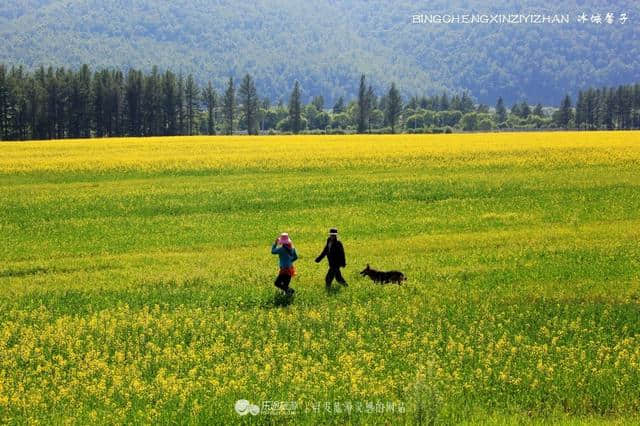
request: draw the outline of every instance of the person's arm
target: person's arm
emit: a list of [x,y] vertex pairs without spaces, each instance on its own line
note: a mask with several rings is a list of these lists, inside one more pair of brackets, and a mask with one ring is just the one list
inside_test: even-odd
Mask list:
[[295,248],[293,248],[293,250],[291,262],[295,262],[298,258],[297,252]]
[[344,248],[341,242],[340,241],[338,248],[339,246],[339,251],[340,255],[341,265],[344,267],[346,267],[346,259],[345,255]]
[[281,249],[277,247],[277,242],[274,242],[271,249],[271,253],[274,254],[279,254],[281,250]]
[[327,255],[328,249],[328,245],[325,245],[324,249],[323,250],[319,256],[315,259],[315,262],[318,263]]

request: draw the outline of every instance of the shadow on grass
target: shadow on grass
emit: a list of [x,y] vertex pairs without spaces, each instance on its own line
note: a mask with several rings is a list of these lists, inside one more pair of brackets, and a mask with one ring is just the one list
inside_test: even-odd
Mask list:
[[47,268],[41,267],[33,267],[35,268],[15,269],[8,269],[0,271],[0,278],[11,277],[25,277],[31,275],[45,274],[51,271]]
[[93,272],[114,269],[111,265],[95,265],[82,268],[50,268],[46,267],[16,268],[11,268],[0,271],[0,278],[6,278],[17,277],[21,278],[34,275],[51,274],[62,273],[62,274],[78,272]]
[[279,292],[275,294],[273,304],[276,307],[286,307],[292,304],[295,296],[293,295],[287,295],[281,292]]
[[325,290],[327,294],[331,296],[336,295],[340,293],[343,287],[342,285],[332,285],[330,286],[325,286]]

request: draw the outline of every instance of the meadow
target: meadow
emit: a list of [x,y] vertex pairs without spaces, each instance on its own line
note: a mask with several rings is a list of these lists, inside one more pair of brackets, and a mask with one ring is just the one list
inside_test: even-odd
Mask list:
[[[560,132],[446,135],[197,137],[55,141],[0,143],[0,420],[4,423],[87,423],[290,424],[623,423],[640,421],[640,132]],[[293,300],[281,296],[273,286],[278,259],[270,253],[270,243],[283,231],[289,232],[300,256]],[[323,288],[326,264],[314,264],[331,226],[338,227],[346,250],[348,287]],[[409,277],[405,285],[375,285],[358,274],[368,262],[377,269],[400,269]],[[240,416],[233,407],[242,398],[259,407],[260,413]]]

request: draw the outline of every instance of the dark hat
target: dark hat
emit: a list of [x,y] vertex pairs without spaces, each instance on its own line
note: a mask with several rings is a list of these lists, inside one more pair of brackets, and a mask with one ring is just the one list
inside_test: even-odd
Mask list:
[[337,228],[331,228],[329,231],[329,235],[338,235],[338,231]]

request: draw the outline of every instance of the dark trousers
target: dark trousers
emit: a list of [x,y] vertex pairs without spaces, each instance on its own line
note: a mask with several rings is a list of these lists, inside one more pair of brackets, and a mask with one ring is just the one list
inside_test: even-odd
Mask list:
[[275,286],[283,290],[288,290],[291,279],[290,275],[283,274],[279,274],[276,279],[274,283]]
[[345,281],[341,273],[340,268],[341,267],[330,267],[327,273],[325,278],[326,286],[330,286],[335,278],[337,282],[341,284],[345,284]]

